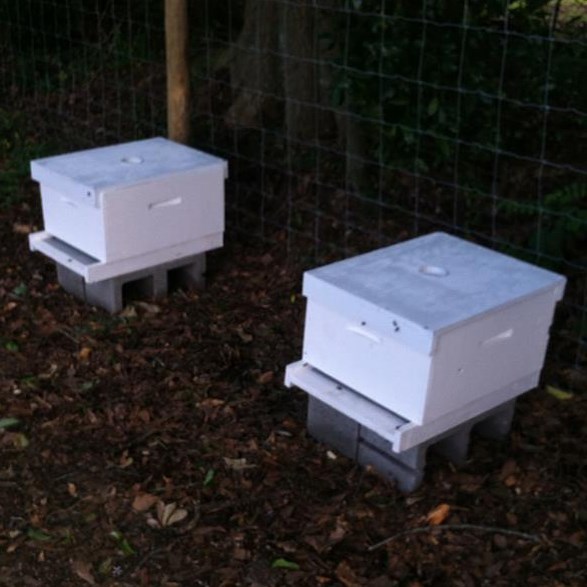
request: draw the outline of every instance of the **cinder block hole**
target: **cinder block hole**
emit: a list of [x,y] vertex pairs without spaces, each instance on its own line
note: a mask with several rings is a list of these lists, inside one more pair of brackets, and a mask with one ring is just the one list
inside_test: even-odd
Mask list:
[[193,286],[190,279],[189,272],[183,267],[179,267],[174,269],[170,269],[167,273],[168,287],[168,292],[171,293],[175,292],[179,290],[186,290]]
[[149,298],[153,296],[153,276],[149,276],[124,283],[122,287],[122,294],[124,302],[126,303],[137,300],[144,300],[145,298]]
[[194,288],[199,284],[198,280],[201,276],[197,274],[195,268],[191,264],[186,266],[182,266],[174,269],[170,269],[167,273],[168,292],[172,293],[179,290],[188,290]]

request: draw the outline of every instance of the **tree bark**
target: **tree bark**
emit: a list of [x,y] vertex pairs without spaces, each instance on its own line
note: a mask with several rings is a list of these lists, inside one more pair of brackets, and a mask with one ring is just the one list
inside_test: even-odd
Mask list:
[[245,6],[244,25],[232,51],[230,67],[231,84],[235,93],[235,97],[225,117],[227,124],[236,126],[257,127],[261,124],[261,117],[268,98],[280,94],[280,67],[278,54],[279,16],[275,0],[247,0]]
[[[347,172],[348,182],[353,185],[359,185],[363,167],[362,160],[364,156],[360,126],[350,114],[353,106],[347,101],[344,106],[344,112],[335,116],[331,112],[331,95],[333,87],[333,63],[344,48],[334,41],[337,32],[332,25],[332,8],[337,5],[336,0],[322,0],[319,8],[308,3],[280,2],[273,0],[247,0],[245,6],[244,25],[232,51],[230,70],[231,83],[236,95],[225,117],[227,123],[234,126],[255,127],[263,126],[262,118],[269,102],[282,101],[285,132],[288,139],[306,142],[319,138],[322,133],[330,134],[336,128],[339,141],[348,149]],[[331,37],[327,49],[320,40],[323,35]]]
[[285,96],[285,119],[287,136],[297,140],[308,140],[316,137],[317,129],[317,112],[319,107],[317,54],[316,53],[315,26],[316,7],[305,4],[284,3],[281,8],[281,17],[282,43],[281,52],[283,56],[283,81]]

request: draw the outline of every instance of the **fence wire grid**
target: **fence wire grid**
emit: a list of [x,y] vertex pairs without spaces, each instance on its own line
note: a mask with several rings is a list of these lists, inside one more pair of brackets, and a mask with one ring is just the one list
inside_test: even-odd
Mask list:
[[[566,296],[557,316],[551,348],[561,386],[587,387],[587,168],[585,163],[587,124],[587,3],[581,0],[374,1],[209,0],[189,3],[193,145],[227,158],[231,164],[227,196],[228,235],[279,245],[304,268],[436,230],[446,231],[565,274],[570,279]],[[25,154],[51,153],[166,134],[164,2],[151,0],[0,0],[0,126],[8,142],[20,136]]]

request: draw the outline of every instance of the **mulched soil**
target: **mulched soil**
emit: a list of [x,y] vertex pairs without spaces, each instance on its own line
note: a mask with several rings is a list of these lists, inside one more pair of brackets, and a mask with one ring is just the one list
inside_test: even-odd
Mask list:
[[0,213],[0,418],[16,418],[18,423],[0,431],[0,586],[272,586],[293,585],[353,587],[515,585],[585,585],[587,581],[587,471],[585,461],[587,396],[579,394],[563,401],[539,389],[519,400],[512,432],[505,443],[474,438],[467,465],[458,470],[442,459],[430,454],[425,481],[417,492],[403,496],[392,484],[314,441],[305,431],[305,395],[283,387],[283,366],[300,358],[304,313],[300,271],[276,248],[233,243],[209,256],[210,273],[205,291],[174,293],[164,300],[132,303],[120,316],[112,316],[77,301],[57,286],[54,267],[40,255],[28,252],[25,233],[42,223],[34,191],[24,202]]

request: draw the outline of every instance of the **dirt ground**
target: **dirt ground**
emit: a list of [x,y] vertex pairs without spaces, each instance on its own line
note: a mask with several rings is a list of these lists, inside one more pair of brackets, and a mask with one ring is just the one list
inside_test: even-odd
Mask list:
[[306,395],[283,387],[284,366],[300,357],[304,311],[300,273],[278,250],[234,242],[209,256],[208,288],[199,292],[176,292],[164,300],[134,303],[116,317],[78,302],[57,285],[54,267],[42,255],[29,253],[25,236],[40,223],[37,198],[32,196],[0,214],[0,419],[4,419],[0,431],[0,586],[58,586],[310,586],[349,587],[517,585],[587,585],[587,471],[585,458],[587,396],[559,399],[539,388],[519,400],[512,432],[505,443],[474,438],[466,466],[459,469],[430,454],[425,480],[419,491],[406,496],[384,480],[308,437],[305,428]]

